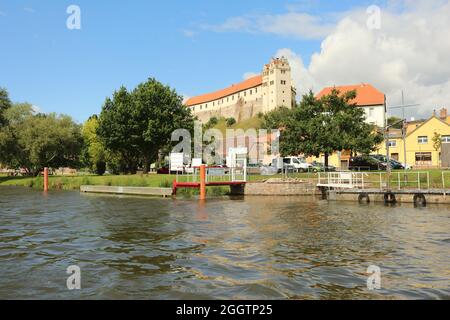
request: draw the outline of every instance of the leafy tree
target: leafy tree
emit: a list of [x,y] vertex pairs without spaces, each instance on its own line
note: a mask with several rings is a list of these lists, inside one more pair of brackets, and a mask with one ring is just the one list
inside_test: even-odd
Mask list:
[[15,104],[8,108],[4,113],[4,118],[7,125],[3,127],[0,127],[0,162],[12,167],[20,167],[26,157],[26,154],[21,146],[18,142],[18,136],[24,125],[24,122],[29,118],[33,116],[33,112],[32,105],[27,103],[18,103],[20,104]]
[[432,139],[433,144],[433,148],[437,151],[439,151],[441,149],[442,145],[442,137],[440,133],[434,132],[434,135]]
[[9,98],[8,92],[4,88],[0,88],[0,128],[5,126],[7,122],[6,120],[5,113],[12,105],[12,104]]
[[369,153],[382,141],[382,136],[376,132],[375,127],[366,123],[364,110],[351,103],[356,97],[356,91],[340,94],[338,90],[333,90],[331,94],[318,100],[311,91],[304,96],[299,106],[294,108],[291,112],[284,110],[284,115],[276,114],[269,116],[268,123],[272,122],[280,127],[284,127],[280,140],[280,150],[283,156],[301,154],[318,157],[323,154],[325,158],[325,165],[328,166],[328,159],[330,155],[337,151],[350,150],[354,152]]
[[106,160],[107,156],[105,147],[101,140],[97,134],[97,130],[99,125],[98,118],[95,114],[89,118],[83,125],[81,130],[83,138],[84,143],[82,152],[83,162],[86,165],[92,170],[98,173],[101,172],[101,175],[107,170],[102,168],[106,166]]
[[286,123],[291,116],[293,114],[294,110],[286,108],[287,107],[280,107],[276,109],[272,111],[271,111],[263,116],[263,122],[261,126],[262,128],[267,130],[278,129],[284,128],[286,125]]
[[97,132],[107,149],[119,156],[125,164],[125,172],[134,172],[139,164],[143,165],[145,172],[149,171],[151,163],[158,159],[159,151],[170,145],[172,132],[177,129],[184,129],[193,130],[193,118],[190,110],[182,104],[183,98],[172,89],[154,79],[150,79],[146,82],[141,84],[130,93],[123,87],[114,93],[112,99],[108,98],[105,103],[99,119],[99,126]]
[[236,125],[236,121],[233,117],[229,117],[231,118],[226,119],[226,123],[227,127],[230,127],[234,125],[235,123]]
[[403,123],[401,123],[401,120],[403,119],[393,116],[391,117],[389,117],[387,121],[389,127],[390,126],[394,124],[395,124],[392,128],[398,129],[402,129],[403,127]]
[[82,143],[80,128],[69,116],[58,116],[55,114],[40,114],[34,115],[31,105],[26,103],[13,105],[6,113],[6,117],[9,125],[1,131],[0,138],[0,143],[6,152],[2,152],[2,162],[11,167],[23,167],[34,173],[38,173],[44,166],[55,167],[67,166],[76,167],[79,163],[79,156]]

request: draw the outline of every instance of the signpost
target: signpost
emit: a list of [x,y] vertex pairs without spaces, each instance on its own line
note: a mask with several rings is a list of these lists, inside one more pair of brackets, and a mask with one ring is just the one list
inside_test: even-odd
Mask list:
[[184,168],[184,154],[182,153],[171,153],[170,156],[170,172],[182,172]]

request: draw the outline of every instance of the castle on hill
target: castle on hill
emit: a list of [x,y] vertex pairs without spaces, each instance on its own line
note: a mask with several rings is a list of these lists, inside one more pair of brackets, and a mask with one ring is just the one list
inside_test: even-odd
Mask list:
[[238,122],[254,117],[261,113],[265,114],[277,108],[282,106],[290,108],[295,105],[296,92],[291,75],[291,68],[288,61],[284,56],[280,58],[274,58],[267,64],[263,68],[262,74],[250,78],[242,82],[212,93],[205,94],[188,99],[185,104],[190,107],[194,115],[198,117],[200,121],[206,122],[212,117],[218,117],[233,118]]

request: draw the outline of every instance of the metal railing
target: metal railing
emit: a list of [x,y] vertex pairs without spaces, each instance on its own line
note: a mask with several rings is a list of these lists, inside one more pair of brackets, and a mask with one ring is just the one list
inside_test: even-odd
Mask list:
[[[364,189],[381,190],[392,189],[403,190],[405,189],[430,190],[430,172],[392,172],[390,178],[387,172],[353,172],[346,171],[342,172],[338,172],[318,173],[318,187],[327,187],[339,189]],[[445,176],[443,172],[443,188],[445,188]],[[450,179],[450,174],[448,178]]]
[[[247,182],[247,171],[246,167],[223,168],[215,167],[206,167],[206,182]],[[176,177],[176,182],[185,182],[200,183],[200,169],[195,167],[196,168],[187,168],[183,173],[177,172]]]

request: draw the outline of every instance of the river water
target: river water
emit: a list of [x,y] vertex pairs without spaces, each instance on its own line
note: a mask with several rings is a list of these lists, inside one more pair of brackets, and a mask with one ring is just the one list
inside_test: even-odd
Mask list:
[[[417,209],[407,205],[392,207],[377,205],[363,206],[351,203],[331,203],[300,197],[231,199],[227,198],[212,199],[203,204],[193,200],[175,200],[93,195],[81,195],[77,192],[51,192],[47,195],[35,190],[19,188],[0,188],[0,299],[43,299],[441,299],[450,298],[450,206],[439,206]],[[81,268],[81,290],[68,290],[66,268],[75,264]],[[367,289],[367,269],[371,264],[381,268],[381,290]]]

